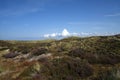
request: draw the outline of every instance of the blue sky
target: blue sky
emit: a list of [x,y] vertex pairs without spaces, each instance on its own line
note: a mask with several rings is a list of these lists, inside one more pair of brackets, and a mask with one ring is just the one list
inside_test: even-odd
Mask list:
[[60,33],[64,30],[62,29],[66,29],[71,33],[79,33],[83,32],[92,33],[96,32],[99,33],[103,33],[107,32],[112,33],[120,33],[120,0],[0,0],[0,39],[23,39],[27,38],[26,39],[38,38],[45,34]]

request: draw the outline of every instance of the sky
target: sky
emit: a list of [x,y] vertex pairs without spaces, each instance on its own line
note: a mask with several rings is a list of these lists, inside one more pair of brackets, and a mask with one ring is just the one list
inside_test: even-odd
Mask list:
[[[0,0],[0,40],[6,40],[33,39],[40,39],[40,37],[51,37],[52,34],[54,38],[55,37],[59,35],[63,36],[65,35],[67,36],[72,34],[78,34],[76,35],[83,33],[83,34],[96,33],[102,34],[107,33],[120,33],[120,0]],[[67,33],[63,35],[63,32],[65,32]]]

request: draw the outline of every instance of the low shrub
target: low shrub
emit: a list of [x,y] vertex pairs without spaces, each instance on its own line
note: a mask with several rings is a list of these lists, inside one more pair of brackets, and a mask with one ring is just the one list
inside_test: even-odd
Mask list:
[[38,49],[34,49],[31,51],[32,55],[36,56],[47,53],[48,50],[45,48],[36,48]]
[[11,53],[13,52],[6,54],[3,55],[4,58],[13,58],[19,55],[18,53],[13,53],[15,52]]
[[[81,60],[82,59],[66,58],[60,58],[58,59],[54,59],[50,62],[46,64],[41,68],[41,72],[39,73],[43,74],[47,76],[47,80],[71,80],[75,79],[73,80],[84,78],[86,78],[92,75],[93,73],[93,69],[91,65],[85,61]],[[72,77],[69,76],[72,75]]]

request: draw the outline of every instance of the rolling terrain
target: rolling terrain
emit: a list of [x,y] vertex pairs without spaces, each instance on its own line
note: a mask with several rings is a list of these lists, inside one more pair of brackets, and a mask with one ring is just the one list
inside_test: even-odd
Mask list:
[[101,36],[83,37],[85,38],[77,37],[70,37],[59,40],[51,40],[31,41],[10,41],[0,40],[0,80],[120,80],[120,34],[116,35],[108,36]]

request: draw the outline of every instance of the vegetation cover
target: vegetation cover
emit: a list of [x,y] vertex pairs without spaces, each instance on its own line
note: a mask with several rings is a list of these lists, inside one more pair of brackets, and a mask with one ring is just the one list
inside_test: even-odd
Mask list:
[[118,34],[119,35],[107,36],[101,36],[83,37],[85,38],[77,37],[70,37],[59,40],[51,40],[31,41],[8,41],[0,40],[0,80],[120,80],[120,35]]

